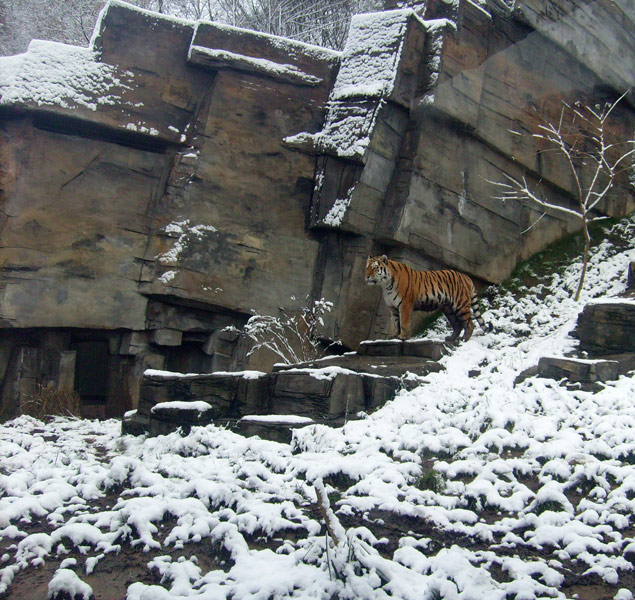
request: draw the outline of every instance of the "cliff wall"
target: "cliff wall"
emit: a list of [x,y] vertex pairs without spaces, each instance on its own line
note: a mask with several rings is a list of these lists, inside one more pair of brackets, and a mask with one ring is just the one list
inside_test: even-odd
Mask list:
[[[225,325],[242,325],[253,312],[264,314],[298,310],[308,299],[325,297],[335,306],[326,323],[327,334],[353,349],[365,338],[387,335],[387,315],[378,292],[363,284],[363,266],[368,253],[385,253],[419,267],[452,267],[485,282],[502,282],[518,262],[579,225],[555,213],[546,215],[535,228],[525,231],[541,215],[532,206],[497,200],[491,181],[523,174],[554,202],[571,203],[574,184],[564,163],[543,158],[531,134],[541,122],[558,120],[563,101],[593,103],[614,100],[635,81],[634,12],[627,2],[521,1],[513,4],[427,1],[391,5],[392,10],[354,17],[343,53],[231,27],[169,18],[113,0],[104,9],[88,49],[34,41],[26,54],[0,60],[0,348],[3,410],[9,413],[40,385],[79,385],[81,369],[107,370],[105,389],[79,392],[93,400],[98,414],[116,414],[137,404],[139,374],[147,367],[205,371],[266,364],[268,356],[247,358],[243,341],[223,331]],[[633,191],[626,172],[598,213],[620,216],[635,209]],[[632,92],[615,109],[610,127],[618,139],[632,139],[635,121]]]

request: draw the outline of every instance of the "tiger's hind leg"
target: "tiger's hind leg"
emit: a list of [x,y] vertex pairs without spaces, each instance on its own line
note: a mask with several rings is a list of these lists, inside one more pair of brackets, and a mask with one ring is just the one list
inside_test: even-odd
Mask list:
[[445,339],[446,342],[452,342],[456,340],[459,336],[463,328],[461,322],[452,308],[448,306],[443,308],[442,310],[449,322],[453,330],[451,335],[447,336]]
[[472,334],[475,326],[472,317],[471,309],[469,302],[456,308],[455,314],[460,324],[460,329],[464,329],[463,341],[468,341]]

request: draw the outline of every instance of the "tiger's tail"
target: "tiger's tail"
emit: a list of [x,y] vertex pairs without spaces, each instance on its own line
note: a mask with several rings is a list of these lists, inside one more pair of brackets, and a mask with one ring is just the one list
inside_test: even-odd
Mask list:
[[493,328],[492,324],[490,322],[489,324],[485,322],[481,314],[478,303],[478,298],[475,289],[473,288],[471,300],[471,307],[472,315],[484,332],[491,332]]

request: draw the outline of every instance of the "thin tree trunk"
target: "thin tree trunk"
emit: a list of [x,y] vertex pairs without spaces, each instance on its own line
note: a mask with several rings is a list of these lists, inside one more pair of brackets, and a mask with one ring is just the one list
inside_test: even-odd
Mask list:
[[588,223],[585,215],[583,218],[583,228],[585,244],[584,247],[584,252],[583,265],[578,287],[575,294],[574,300],[578,301],[582,290],[587,269],[588,262],[589,258],[590,244],[591,240],[588,228]]

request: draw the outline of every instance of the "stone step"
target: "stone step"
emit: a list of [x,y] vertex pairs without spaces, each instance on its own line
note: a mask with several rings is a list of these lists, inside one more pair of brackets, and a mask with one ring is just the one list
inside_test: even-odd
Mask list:
[[398,377],[386,377],[374,374],[361,373],[335,366],[327,366],[320,368],[299,368],[282,370],[272,374],[273,382],[268,413],[282,415],[297,415],[334,421],[340,419],[350,419],[360,412],[369,412],[378,408],[393,398],[401,388],[413,386],[418,378],[403,379]]
[[294,415],[246,415],[239,420],[226,424],[229,428],[247,437],[257,436],[261,438],[286,443],[291,441],[294,430],[305,426],[316,424],[317,421],[310,418]]
[[353,352],[338,356],[331,356],[316,360],[292,365],[274,365],[274,372],[300,368],[308,368],[317,369],[329,366],[337,366],[360,373],[390,377],[402,377],[408,373],[421,376],[434,372],[438,372],[444,368],[436,361],[449,352],[449,347],[442,342],[423,340],[410,340],[404,341],[396,339],[392,340],[378,340],[362,342],[357,353]]
[[361,343],[358,351],[358,356],[379,356],[390,357],[399,356],[425,358],[433,361],[437,361],[448,353],[449,349],[445,342],[416,339],[406,340],[392,339],[390,340],[375,340],[365,341]]
[[557,357],[544,357],[539,360],[537,374],[542,377],[558,380],[565,379],[570,382],[589,383],[594,383],[615,380],[621,375],[625,374],[635,369],[635,352],[592,359]]
[[248,412],[260,412],[267,409],[268,387],[268,374],[256,371],[218,372],[207,374],[184,374],[161,371],[147,370],[144,374],[140,391],[139,414],[150,416],[153,408],[156,404],[177,401],[196,402],[201,401],[211,405],[208,414],[209,419],[239,417]]
[[423,376],[433,372],[438,372],[444,368],[437,361],[408,356],[395,355],[391,356],[360,355],[356,353],[351,353],[340,356],[328,357],[323,359],[292,365],[275,365],[272,372],[278,372],[301,368],[312,369],[318,369],[328,367],[339,367],[362,374],[377,375],[387,377],[402,377],[408,373],[419,376]]
[[[276,365],[272,373],[250,371],[203,374],[183,374],[150,370],[146,371],[142,381],[138,411],[135,415],[124,419],[122,430],[126,433],[164,434],[181,427],[188,429],[195,425],[224,422],[242,423],[233,427],[240,431],[262,430],[271,439],[287,436],[289,429],[285,415],[335,425],[377,409],[393,398],[400,389],[411,389],[420,383],[422,376],[443,370],[437,361],[449,350],[442,342],[389,340],[363,343],[359,352],[291,365]],[[246,415],[261,415],[261,422],[243,422],[239,420]]]
[[[215,373],[204,375],[187,375],[165,372],[147,371],[142,381],[139,408],[133,417],[125,418],[122,427],[124,433],[148,433],[155,435],[166,433],[180,427],[188,429],[195,425],[239,419],[246,415],[292,415],[335,424],[354,418],[361,412],[368,413],[378,408],[393,398],[400,389],[411,389],[421,381],[417,375],[388,376],[356,371],[328,364],[319,368],[282,368],[270,374],[253,372]],[[403,367],[398,372],[403,373]]]

